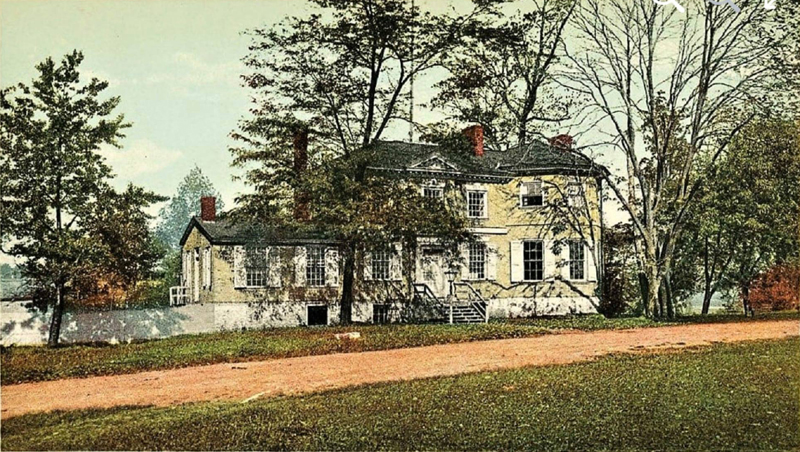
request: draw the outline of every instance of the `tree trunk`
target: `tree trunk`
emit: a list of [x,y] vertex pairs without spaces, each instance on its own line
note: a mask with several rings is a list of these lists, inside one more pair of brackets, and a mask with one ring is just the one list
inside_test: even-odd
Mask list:
[[345,254],[345,260],[343,273],[342,292],[340,302],[340,323],[343,325],[348,325],[352,323],[352,309],[354,294],[355,256],[355,245],[348,243],[348,248]]
[[646,276],[644,272],[638,273],[639,284],[641,299],[643,310],[645,317],[650,317],[650,311],[648,301],[649,285]]
[[744,285],[741,290],[742,301],[743,305],[743,311],[745,316],[752,313],[752,311],[749,300],[749,285]]
[[670,277],[667,275],[663,282],[666,303],[667,313],[667,317],[670,319],[674,319],[676,316],[675,302],[673,296]]
[[56,288],[56,302],[53,309],[49,331],[48,344],[49,347],[54,347],[58,346],[60,337],[60,332],[65,301],[64,294],[64,285],[59,283]]

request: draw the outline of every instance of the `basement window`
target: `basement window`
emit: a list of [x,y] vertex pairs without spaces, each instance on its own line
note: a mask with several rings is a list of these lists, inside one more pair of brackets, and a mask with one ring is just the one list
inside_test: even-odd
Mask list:
[[386,304],[373,304],[373,324],[384,324],[389,323],[389,311],[390,305]]
[[315,306],[307,306],[307,326],[323,326],[328,324],[328,307],[325,305],[319,305]]

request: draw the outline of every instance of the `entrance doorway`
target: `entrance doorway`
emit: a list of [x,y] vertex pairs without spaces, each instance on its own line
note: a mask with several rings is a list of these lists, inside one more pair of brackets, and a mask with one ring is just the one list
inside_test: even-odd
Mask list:
[[426,284],[437,297],[445,297],[448,293],[447,282],[445,272],[446,265],[444,249],[442,247],[430,246],[422,246],[420,256],[420,271],[418,275],[418,282]]

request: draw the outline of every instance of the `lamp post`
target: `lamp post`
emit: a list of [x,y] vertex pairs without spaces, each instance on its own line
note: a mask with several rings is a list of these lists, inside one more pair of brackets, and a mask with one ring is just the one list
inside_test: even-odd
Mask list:
[[449,317],[449,323],[453,325],[453,303],[452,301],[454,293],[454,282],[457,272],[452,266],[448,270],[444,272],[446,277],[448,281],[449,291],[448,297]]

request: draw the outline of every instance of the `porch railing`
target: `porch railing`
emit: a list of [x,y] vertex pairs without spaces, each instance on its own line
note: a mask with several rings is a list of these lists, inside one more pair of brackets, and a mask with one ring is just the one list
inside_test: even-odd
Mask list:
[[170,288],[170,306],[174,306],[185,305],[189,300],[188,287],[184,286],[174,286]]
[[459,300],[463,299],[459,295],[459,289],[465,289],[460,292],[466,292],[466,300],[483,318],[485,323],[488,323],[489,318],[488,311],[488,304],[482,296],[469,282],[460,281],[452,283],[454,288],[453,292],[456,299]]

